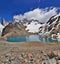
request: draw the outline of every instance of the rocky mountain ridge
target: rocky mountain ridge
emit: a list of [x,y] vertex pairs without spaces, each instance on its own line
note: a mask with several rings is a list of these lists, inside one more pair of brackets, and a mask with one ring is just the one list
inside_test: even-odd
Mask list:
[[[60,38],[60,14],[53,16],[45,23],[42,23],[37,20],[34,19],[28,20],[25,18],[21,20],[16,18],[13,18],[12,22],[6,25],[2,32],[2,36],[4,36],[8,34],[8,36],[15,35],[23,35],[36,34],[41,34],[47,37],[51,37],[56,38],[56,37]],[[2,22],[3,25],[5,22]]]
[[54,15],[56,16],[52,16],[47,23],[46,23],[42,26],[40,28],[40,33],[42,33],[47,36],[50,37],[59,37],[60,35],[60,15]]

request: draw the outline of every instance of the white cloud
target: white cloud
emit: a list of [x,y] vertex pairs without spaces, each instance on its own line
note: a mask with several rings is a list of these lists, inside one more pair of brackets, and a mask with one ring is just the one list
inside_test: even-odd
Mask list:
[[[51,17],[57,14],[57,8],[51,8],[49,9],[48,7],[44,9],[38,9],[40,8],[35,9],[32,11],[31,11],[24,13],[24,15],[21,14],[19,15],[14,16],[15,19],[18,19],[14,21],[19,22],[19,20],[23,20],[25,18],[29,19],[27,20],[35,19],[40,21],[41,22],[47,22],[50,18]],[[27,26],[26,30],[29,30],[29,32],[33,32],[34,33],[39,31],[39,27],[42,25],[37,23],[35,26],[35,22],[33,22],[28,25]]]
[[24,13],[24,15],[21,14],[19,15],[14,16],[14,18],[23,20],[21,19],[26,18],[29,20],[32,19],[36,19],[40,21],[41,22],[47,22],[50,18],[51,17],[57,14],[57,8],[51,8],[49,9],[48,7],[44,9],[40,9],[38,8],[28,12]]

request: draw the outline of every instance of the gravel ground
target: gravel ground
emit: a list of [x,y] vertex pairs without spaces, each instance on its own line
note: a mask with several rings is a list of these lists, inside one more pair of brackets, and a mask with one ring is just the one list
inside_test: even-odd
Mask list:
[[24,42],[20,43],[10,43],[5,41],[1,41],[0,44],[0,64],[60,64],[60,44],[59,42],[57,46],[57,43],[47,43],[37,42],[33,42],[29,43],[31,42],[27,43],[22,43]]

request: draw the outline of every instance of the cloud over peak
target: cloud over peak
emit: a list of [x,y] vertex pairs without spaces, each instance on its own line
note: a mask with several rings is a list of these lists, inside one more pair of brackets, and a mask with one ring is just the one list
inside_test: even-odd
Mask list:
[[48,7],[44,9],[37,8],[31,11],[24,13],[24,15],[20,14],[21,15],[17,15],[12,18],[15,18],[21,20],[23,20],[25,18],[29,20],[34,19],[39,20],[41,22],[47,22],[50,18],[51,17],[57,14],[57,8],[53,7],[55,8],[51,8],[49,9]]

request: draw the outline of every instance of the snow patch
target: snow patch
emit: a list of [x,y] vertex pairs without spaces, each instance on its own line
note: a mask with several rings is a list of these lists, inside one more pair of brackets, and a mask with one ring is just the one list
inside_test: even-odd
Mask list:
[[27,26],[26,30],[30,30],[27,32],[33,32],[34,33],[39,32],[39,28],[41,27],[41,24],[39,24],[36,22],[33,21],[29,24],[25,26]]

